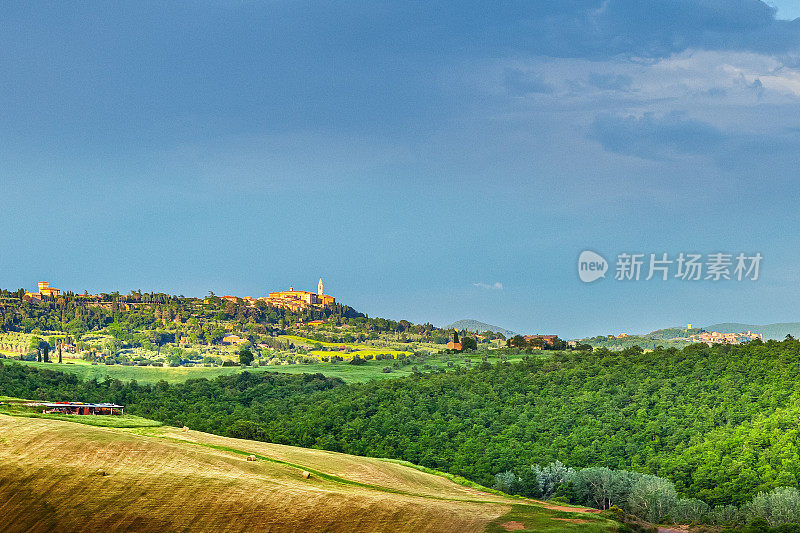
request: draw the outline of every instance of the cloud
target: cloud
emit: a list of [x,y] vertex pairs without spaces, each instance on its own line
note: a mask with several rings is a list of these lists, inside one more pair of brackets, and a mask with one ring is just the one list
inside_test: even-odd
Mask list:
[[545,94],[552,93],[554,89],[552,85],[548,84],[544,79],[541,74],[516,68],[506,68],[504,79],[506,89],[511,95],[518,96],[524,96],[528,94],[535,93]]
[[683,113],[673,112],[659,117],[650,112],[640,116],[625,116],[603,115],[596,117],[590,128],[589,137],[597,141],[607,152],[653,160],[673,160],[688,156],[709,157],[723,169],[752,168],[765,168],[776,164],[791,165],[800,148],[800,131],[791,128],[779,131],[765,132],[729,133],[705,122],[689,118]]
[[659,118],[652,113],[647,113],[640,117],[603,115],[596,118],[590,128],[589,136],[600,143],[606,151],[620,154],[655,160],[670,159],[680,155],[700,154],[712,150],[721,143],[724,137],[722,133],[711,125],[688,118],[682,114],[675,112]]
[[490,290],[503,290],[503,286],[501,282],[496,282],[492,284],[488,284],[480,282],[476,283],[473,283],[473,287],[474,286],[478,288]]
[[627,75],[606,73],[602,74],[596,73],[590,73],[588,83],[594,87],[604,90],[627,90],[631,87],[633,80],[631,76]]
[[538,17],[527,20],[531,35],[527,42],[530,48],[545,50],[548,55],[559,57],[585,57],[600,58],[621,55],[653,58],[664,57],[692,48],[720,50],[743,50],[777,53],[800,49],[800,23],[775,19],[775,9],[759,0],[598,0],[594,2],[570,0],[558,3],[560,10],[538,9]]
[[[312,20],[308,30],[334,41],[345,39],[346,44],[368,51],[395,49],[418,51],[435,49],[437,56],[506,57],[527,53],[551,57],[600,59],[621,56],[647,58],[665,57],[689,49],[736,50],[775,54],[800,51],[800,21],[777,20],[775,8],[760,0],[563,0],[556,2],[517,0],[489,4],[472,0],[454,3],[443,0],[432,0],[422,3],[372,3],[368,5],[332,1],[313,3],[307,9]],[[337,21],[334,32],[328,21],[335,14]]]

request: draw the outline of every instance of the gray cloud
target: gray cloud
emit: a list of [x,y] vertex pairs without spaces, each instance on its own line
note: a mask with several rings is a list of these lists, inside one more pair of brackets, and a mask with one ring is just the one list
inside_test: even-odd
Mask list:
[[621,74],[597,73],[591,73],[588,80],[590,85],[603,90],[627,90],[631,87],[633,80],[631,76]]
[[[405,4],[375,2],[367,5],[347,2],[329,2],[314,4],[309,8],[313,21],[308,30],[363,50],[435,51],[439,57],[446,55],[492,57],[524,53],[554,57],[582,57],[600,59],[622,55],[643,58],[664,57],[689,49],[734,50],[774,54],[790,54],[800,52],[800,21],[776,20],[774,8],[759,0],[573,0],[547,1],[513,0],[497,3],[431,1],[423,3]],[[330,20],[335,14],[337,25],[331,27]]]
[[639,117],[604,115],[596,117],[590,128],[589,137],[597,141],[607,152],[653,160],[669,160],[687,156],[709,157],[721,167],[727,169],[796,165],[797,154],[800,150],[800,131],[790,129],[769,133],[727,133],[707,123],[689,118],[681,113],[669,113],[661,117],[649,113]]
[[630,116],[624,117],[605,115],[597,117],[591,125],[589,136],[600,143],[607,151],[625,155],[629,155],[647,159],[669,159],[681,155],[702,154],[716,148],[723,140],[724,136],[719,130],[705,123],[687,118],[682,113],[671,113],[659,118],[650,112],[640,117]]
[[758,0],[599,0],[597,2],[569,1],[557,4],[564,9],[527,22],[534,36],[528,40],[531,48],[546,50],[547,54],[557,56],[602,58],[617,55],[648,57],[662,57],[691,48],[723,50],[746,50],[767,53],[783,53],[800,50],[800,21],[775,20],[775,9]]

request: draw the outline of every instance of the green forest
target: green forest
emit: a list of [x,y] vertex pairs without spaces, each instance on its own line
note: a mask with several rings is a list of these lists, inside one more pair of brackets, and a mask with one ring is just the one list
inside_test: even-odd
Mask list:
[[[797,421],[800,417],[800,342],[790,338],[783,341],[753,342],[743,345],[692,345],[680,350],[658,348],[647,353],[640,349],[555,352],[547,358],[527,358],[517,363],[481,364],[444,373],[415,374],[407,378],[349,384],[319,375],[241,374],[169,384],[142,385],[117,381],[81,381],[74,376],[3,362],[0,366],[0,393],[16,397],[57,400],[110,401],[127,405],[127,412],[171,424],[219,434],[357,454],[401,459],[466,477],[487,486],[498,483],[498,473],[522,479],[531,466],[559,461],[569,468],[604,467],[660,477],[672,483],[678,497],[699,499],[711,506],[742,505],[778,487],[797,487],[800,474],[800,454]],[[516,491],[525,493],[525,485],[518,483]]]

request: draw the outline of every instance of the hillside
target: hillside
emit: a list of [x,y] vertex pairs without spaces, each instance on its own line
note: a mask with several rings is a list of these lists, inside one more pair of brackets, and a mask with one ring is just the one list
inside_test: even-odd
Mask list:
[[516,335],[517,333],[500,327],[475,320],[467,319],[463,319],[446,326],[446,329],[458,329],[459,331],[480,332],[490,331],[501,334],[507,339]]
[[708,331],[717,331],[723,333],[736,333],[745,331],[749,331],[763,335],[765,339],[783,340],[787,334],[791,334],[794,338],[800,338],[800,322],[792,322],[790,323],[777,323],[764,325],[760,325],[737,323],[718,323],[703,328]]
[[[126,406],[126,413],[216,434],[367,456],[396,458],[465,477],[488,487],[496,483],[496,475],[511,470],[524,474],[535,464],[543,465],[558,460],[573,468],[600,466],[657,475],[672,482],[680,496],[702,499],[711,506],[744,505],[762,492],[797,484],[800,477],[800,443],[789,429],[800,412],[800,398],[796,385],[800,377],[800,340],[710,346],[695,344],[681,350],[672,349],[578,352],[528,358],[518,363],[482,363],[444,373],[417,374],[401,379],[349,384],[323,376],[249,373],[171,384],[161,382],[154,384],[84,381],[75,376],[13,364],[0,363],[0,394],[14,397],[57,400],[108,401]],[[533,487],[519,492],[530,497],[539,497]]]
[[[510,531],[615,531],[617,524],[575,508],[563,508],[480,491],[396,462],[224,437],[174,428],[112,429],[60,421],[0,416],[0,515],[5,518],[5,531],[66,531],[89,530],[137,531],[199,530],[216,531]],[[257,460],[246,460],[251,453]]]
[[[26,301],[21,291],[0,290],[0,357],[34,363],[58,362],[70,366],[61,369],[78,374],[87,379],[111,377],[152,383],[163,379],[170,382],[234,373],[243,361],[253,368],[269,367],[279,372],[321,372],[340,377],[349,382],[379,379],[447,367],[452,359],[440,357],[452,333],[432,325],[367,317],[345,305],[313,305],[293,310],[263,301],[211,297],[202,299],[162,294],[103,294],[90,298],[67,293],[58,298]],[[498,347],[503,342],[498,334],[489,333],[476,340],[480,350]],[[336,364],[357,359],[353,366]]]

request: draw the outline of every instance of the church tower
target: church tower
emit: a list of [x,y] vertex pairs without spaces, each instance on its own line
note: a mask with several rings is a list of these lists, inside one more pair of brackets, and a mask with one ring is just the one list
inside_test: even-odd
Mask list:
[[318,284],[318,289],[317,293],[319,297],[322,297],[323,295],[323,282],[321,278],[320,277]]

